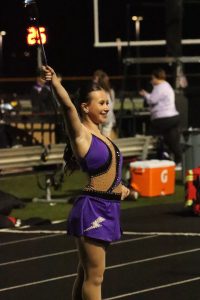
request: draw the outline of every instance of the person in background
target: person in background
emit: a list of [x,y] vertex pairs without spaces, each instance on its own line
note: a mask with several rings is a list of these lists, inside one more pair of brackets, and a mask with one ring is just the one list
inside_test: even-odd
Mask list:
[[109,77],[107,73],[102,70],[98,69],[93,74],[93,82],[96,83],[102,87],[105,91],[109,100],[109,111],[107,115],[107,119],[106,121],[102,126],[101,130],[102,134],[109,138],[113,139],[116,138],[116,134],[114,128],[116,124],[116,120],[114,112],[114,108],[115,94],[114,90],[111,87]]
[[32,109],[33,113],[55,113],[55,106],[53,96],[49,86],[43,78],[42,75],[42,70],[40,69],[38,69],[36,73],[36,81],[34,85],[33,85],[30,93],[30,97],[32,105]]
[[144,97],[150,109],[153,133],[157,135],[162,135],[164,139],[164,143],[168,146],[169,150],[174,156],[175,163],[179,165],[182,159],[181,153],[180,138],[180,117],[175,105],[175,94],[173,89],[170,84],[166,80],[166,74],[164,70],[160,68],[153,70],[151,77],[151,84],[153,85],[153,89],[151,93],[149,93],[143,89],[139,91],[139,94]]
[[121,183],[122,167],[122,157],[117,147],[107,138],[100,131],[100,127],[106,120],[109,109],[109,102],[107,96],[103,88],[92,82],[88,87],[80,89],[79,97],[76,101],[77,106],[75,106],[67,92],[58,79],[53,69],[49,67],[43,67],[45,79],[52,82],[57,98],[61,104],[66,124],[66,129],[70,143],[67,143],[67,147],[64,154],[64,158],[66,162],[66,168],[71,172],[79,166],[88,176],[88,183],[76,199],[67,221],[67,233],[75,238],[79,257],[79,261],[77,275],[74,285],[72,295],[72,300],[102,300],[101,287],[105,270],[106,256],[106,251],[109,244],[114,241],[120,239],[121,235],[120,222],[120,201],[127,197],[130,191]]

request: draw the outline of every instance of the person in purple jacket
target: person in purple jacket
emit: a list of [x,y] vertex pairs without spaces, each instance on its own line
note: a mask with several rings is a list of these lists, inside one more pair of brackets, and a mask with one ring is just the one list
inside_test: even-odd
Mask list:
[[66,128],[70,143],[65,153],[66,167],[71,170],[75,169],[77,163],[88,176],[88,183],[80,194],[76,199],[68,218],[67,227],[68,234],[75,237],[79,256],[78,270],[72,293],[72,300],[102,300],[101,287],[105,266],[105,259],[107,246],[112,242],[120,239],[121,235],[120,220],[120,201],[129,195],[129,189],[122,185],[121,180],[122,157],[117,147],[107,138],[101,134],[99,126],[105,122],[109,111],[109,101],[105,91],[96,84],[92,83],[89,87],[81,90],[77,107],[72,102],[67,92],[59,81],[53,69],[49,67],[43,67],[46,81],[51,81],[58,99],[61,102],[66,119]]
[[169,148],[170,152],[173,153],[176,164],[181,164],[181,157],[180,134],[180,117],[175,105],[175,94],[173,89],[170,84],[166,80],[166,72],[162,69],[158,68],[153,71],[151,77],[151,82],[153,86],[153,89],[151,93],[149,93],[145,90],[139,91],[139,94],[144,97],[150,109],[152,126],[153,132],[158,135],[162,135],[166,144]]

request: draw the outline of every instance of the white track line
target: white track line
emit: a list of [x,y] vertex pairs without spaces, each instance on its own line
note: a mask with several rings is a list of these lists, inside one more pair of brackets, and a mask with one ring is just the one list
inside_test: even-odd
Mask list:
[[[11,244],[20,243],[26,241],[41,239],[60,235],[65,235],[66,233],[66,231],[65,230],[61,231],[57,230],[56,231],[48,230],[35,230],[31,231],[27,230],[28,231],[21,230],[1,229],[0,232],[9,233],[19,233],[24,234],[22,233],[29,234],[49,234],[49,235],[45,237],[45,236],[40,237],[30,238],[22,240],[12,241],[10,242],[0,243],[0,246],[10,245]],[[174,236],[199,237],[200,235],[200,233],[194,233],[174,232],[140,232],[124,231],[123,234],[126,235],[134,235],[157,236]]]
[[0,232],[7,233],[29,234],[64,234],[68,231],[64,230],[27,230],[11,229],[1,229]]
[[120,299],[131,296],[139,294],[146,293],[148,292],[157,290],[162,289],[179,285],[181,285],[193,282],[198,281],[200,280],[200,277],[196,277],[186,280],[174,282],[168,284],[157,286],[151,288],[140,290],[133,292],[125,294],[123,294],[116,296],[104,299],[105,300],[109,300]]
[[200,251],[200,248],[196,248],[194,249],[184,251],[176,252],[175,252],[163,255],[153,257],[145,259],[138,260],[130,262],[120,264],[112,266],[107,267],[106,269],[113,269],[127,266],[141,263],[146,262],[152,261],[156,260],[170,257],[177,256],[190,253],[196,252]]
[[36,260],[41,259],[52,257],[62,255],[73,253],[76,253],[77,251],[77,249],[74,249],[65,251],[60,252],[52,253],[46,255],[42,255],[33,257],[25,258],[13,261],[9,261],[4,263],[0,263],[0,267],[14,264],[19,263],[23,263],[28,261],[32,261]]
[[[17,260],[5,262],[4,263],[0,263],[0,267],[14,264],[27,262],[28,261],[32,261],[34,260],[46,258],[56,256],[68,254],[72,253],[76,253],[77,251],[77,249],[71,249],[73,250],[68,250],[60,252],[56,252],[44,255],[37,256],[33,257],[25,258]],[[145,237],[130,239],[117,242],[114,244],[122,244],[136,241],[141,240],[157,237],[158,236],[151,236],[149,237]]]
[[[193,237],[198,236],[196,237],[200,236],[200,233],[190,232],[139,232],[129,231],[125,231],[124,230],[123,235],[144,235],[148,236],[148,235],[167,236],[191,236]],[[67,231],[65,230],[31,230],[13,229],[9,229],[5,228],[7,229],[0,229],[0,232],[7,233],[29,234],[66,234]]]
[[[34,230],[26,231],[22,229],[32,228],[31,227],[30,225],[24,225],[26,226],[21,226],[20,229],[14,229],[6,228],[0,229],[0,232],[7,233],[59,233],[57,232],[61,233],[65,233],[64,232],[66,233],[66,230],[64,231],[60,231],[56,230],[58,231],[48,230]],[[51,224],[59,224],[64,222],[67,220],[54,220],[56,221],[52,221]]]
[[193,237],[198,236],[196,237],[200,236],[200,233],[195,233],[179,232],[138,232],[126,231],[122,233],[125,235],[149,235],[166,236],[191,236]]
[[0,289],[0,293],[1,292],[17,289],[30,286],[41,284],[45,283],[59,280],[67,278],[74,277],[78,274],[77,273],[73,273],[73,274],[66,275],[57,277],[51,278],[44,280],[33,282],[28,283],[20,285],[13,286],[6,288]]
[[0,247],[2,246],[6,246],[8,245],[20,243],[30,241],[34,241],[39,239],[43,239],[53,237],[55,237],[60,236],[65,234],[50,234],[52,235],[47,235],[36,237],[19,240],[16,240],[8,242],[0,243]]
[[[0,243],[0,247],[3,246],[9,245],[12,244],[20,243],[33,240],[41,239],[51,237],[57,236],[64,235],[68,232],[64,231],[62,232],[64,233],[55,233],[51,234],[50,236],[50,234],[46,236],[44,236],[46,235],[42,236],[31,238],[19,240],[9,241],[11,242]],[[119,243],[123,243],[123,241],[118,241],[120,242],[115,242],[115,244]],[[152,236],[151,234],[149,238],[153,237]],[[38,230],[37,232],[33,231],[35,232],[33,233],[38,233]],[[43,233],[45,232],[40,232],[40,234]],[[142,238],[137,238],[140,239],[144,239]],[[20,233],[24,233],[22,232],[20,231]],[[149,237],[144,237],[147,238]],[[50,232],[52,233],[52,231]],[[135,240],[134,238],[133,240]]]
[[[165,258],[181,255],[195,252],[200,251],[200,248],[195,248],[197,249],[193,249],[179,252],[170,253],[165,255],[153,257],[145,259],[133,261],[127,263],[119,264],[111,266],[106,267],[106,270],[119,268],[135,264],[145,263],[146,262],[153,261]],[[22,288],[28,286],[30,286],[44,283],[48,282],[62,279],[67,278],[75,277],[76,276],[76,272],[72,274],[65,275],[63,276],[50,278],[45,280],[33,282],[28,283],[15,286],[8,287],[6,288],[0,289],[0,292]],[[200,277],[196,277],[196,278],[200,278]]]
[[157,235],[153,236],[152,234],[151,236],[147,236],[143,237],[135,238],[124,240],[119,241],[115,242],[114,242],[110,245],[114,245],[121,244],[129,242],[142,240],[147,239],[149,239],[159,237]]

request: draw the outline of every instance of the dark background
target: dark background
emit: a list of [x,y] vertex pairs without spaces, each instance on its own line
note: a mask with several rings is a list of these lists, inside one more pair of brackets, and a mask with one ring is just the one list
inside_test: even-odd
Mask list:
[[[49,65],[62,74],[64,86],[72,93],[76,92],[79,87],[91,78],[93,71],[98,68],[105,70],[110,76],[112,85],[119,99],[124,91],[138,97],[138,90],[137,69],[136,65],[131,65],[128,69],[126,77],[122,61],[127,55],[137,57],[136,47],[123,47],[121,61],[119,59],[116,47],[110,48],[94,48],[94,29],[93,0],[36,0],[38,8],[40,25],[46,27],[48,34],[48,39],[45,49]],[[123,40],[136,40],[135,29],[131,16],[140,14],[144,18],[141,23],[140,40],[155,40],[162,39],[166,40],[171,27],[171,39],[196,39],[200,37],[200,0],[99,0],[99,13],[100,41],[115,41],[117,37]],[[0,0],[0,30],[5,30],[7,34],[3,38],[3,66],[0,71],[0,97],[6,101],[18,99],[29,99],[31,88],[35,80],[37,65],[37,47],[26,45],[27,28],[32,25],[28,12],[25,8],[22,0],[14,0],[6,1]],[[189,126],[200,127],[199,115],[200,107],[200,90],[199,86],[200,78],[200,63],[185,64],[184,69],[189,85],[184,91],[187,98]],[[169,55],[167,46],[160,46],[140,47],[140,57],[159,57]],[[148,90],[152,89],[149,80],[152,69],[159,65],[153,64],[140,64],[140,86]],[[184,45],[181,50],[183,56],[199,56],[200,50],[200,45]],[[167,4],[171,5],[172,16],[175,6],[183,2],[181,16],[179,20],[167,14]],[[174,86],[174,65],[164,64],[160,66],[166,70],[169,82]],[[180,37],[173,33],[173,25],[176,31],[177,23],[181,24]]]
[[[59,0],[55,1],[43,0],[37,0],[40,24],[46,27],[48,31],[48,42],[45,46],[48,62],[52,66],[64,76],[80,76],[91,75],[96,68],[101,68],[107,71],[111,75],[117,75],[121,73],[123,69],[119,65],[118,57],[116,48],[94,48],[93,4],[93,0]],[[130,15],[142,15],[144,19],[141,24],[141,40],[161,39],[165,39],[166,33],[165,0],[158,1],[132,0],[99,0],[100,22],[100,41],[115,41],[116,37],[127,41],[128,27],[130,32],[129,37],[131,40],[135,40],[135,29],[132,21],[127,22],[127,4],[130,4]],[[2,76],[34,76],[37,64],[36,55],[36,46],[26,46],[26,39],[27,27],[31,24],[26,10],[23,6],[23,1],[18,0],[6,1],[1,0],[0,21],[0,30],[4,30],[8,33],[3,39],[3,71]],[[182,38],[198,38],[200,25],[200,0],[190,1],[183,0],[182,33]],[[161,47],[140,47],[141,56],[166,56],[166,47]],[[183,55],[199,55],[200,49],[199,45],[183,46]],[[199,72],[199,64],[185,66],[186,72]],[[151,66],[142,66],[141,73],[148,73]],[[136,56],[136,49],[132,46],[129,53],[133,56]],[[126,56],[127,49],[123,48],[122,55]],[[131,70],[134,74],[135,69]]]

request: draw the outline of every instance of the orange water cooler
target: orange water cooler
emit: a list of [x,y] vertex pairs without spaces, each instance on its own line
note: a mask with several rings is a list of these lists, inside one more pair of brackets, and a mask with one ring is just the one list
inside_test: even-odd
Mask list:
[[171,161],[167,160],[148,160],[144,161],[138,161],[130,163],[130,171],[131,187],[138,192],[141,196],[145,196],[149,197],[156,196],[172,194],[174,193],[175,185],[175,163]]

